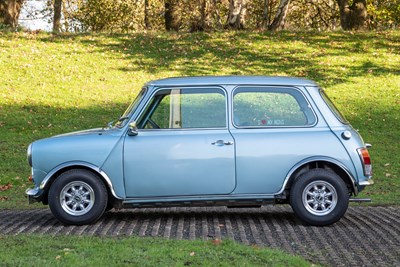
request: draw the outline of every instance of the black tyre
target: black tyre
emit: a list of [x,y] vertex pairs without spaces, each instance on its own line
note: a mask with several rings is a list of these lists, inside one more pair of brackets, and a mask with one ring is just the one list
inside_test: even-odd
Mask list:
[[316,226],[324,226],[332,224],[341,219],[347,210],[349,201],[349,195],[347,187],[343,180],[336,173],[322,169],[314,169],[303,174],[296,179],[290,190],[290,203],[295,214],[299,219],[308,224]]
[[106,207],[105,212],[107,212],[113,209],[114,207],[112,203],[110,202],[109,201]]
[[55,217],[63,223],[77,225],[90,224],[96,222],[102,215],[107,207],[108,199],[107,191],[102,181],[94,174],[88,170],[74,169],[61,174],[54,182],[51,186],[48,197],[50,209]]

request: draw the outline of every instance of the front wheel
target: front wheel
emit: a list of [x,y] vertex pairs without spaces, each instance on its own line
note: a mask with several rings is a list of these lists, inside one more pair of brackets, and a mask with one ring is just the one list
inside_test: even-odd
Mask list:
[[303,221],[311,225],[322,226],[333,224],[342,218],[348,208],[349,198],[347,187],[343,180],[336,174],[330,171],[319,169],[314,169],[303,174],[295,180],[290,192],[290,203],[296,216]]
[[101,217],[105,210],[107,205],[108,199],[107,191],[102,181],[93,173],[87,170],[82,170],[70,170],[60,175],[51,186],[48,197],[50,209],[55,217],[62,222],[66,224],[80,225],[93,223]]

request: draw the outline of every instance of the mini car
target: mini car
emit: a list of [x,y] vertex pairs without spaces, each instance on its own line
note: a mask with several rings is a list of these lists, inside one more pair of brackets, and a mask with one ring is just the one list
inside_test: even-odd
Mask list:
[[114,208],[128,208],[177,206],[196,206],[219,205],[231,207],[257,207],[267,204],[290,204],[296,216],[306,224],[321,226],[336,223],[345,213],[350,201],[369,201],[354,198],[365,186],[373,184],[371,160],[367,148],[360,136],[344,118],[321,88],[312,81],[298,78],[253,76],[215,76],[170,78],[147,82],[143,87],[136,98],[121,117],[104,128],[93,129],[60,135],[36,141],[29,145],[27,155],[32,171],[33,188],[26,191],[30,203],[37,201],[49,206],[55,217],[63,223],[78,225],[94,223],[104,212]]

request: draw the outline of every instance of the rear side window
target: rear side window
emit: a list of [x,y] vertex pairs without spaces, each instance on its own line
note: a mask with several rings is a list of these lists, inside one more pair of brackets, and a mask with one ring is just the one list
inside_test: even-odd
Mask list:
[[241,87],[235,90],[233,100],[233,122],[236,127],[298,127],[311,126],[316,123],[316,118],[311,107],[301,92],[297,89],[285,88],[253,87]]
[[337,108],[328,96],[323,89],[320,89],[320,93],[322,97],[329,107],[334,114],[342,123],[347,124],[349,123],[342,114]]

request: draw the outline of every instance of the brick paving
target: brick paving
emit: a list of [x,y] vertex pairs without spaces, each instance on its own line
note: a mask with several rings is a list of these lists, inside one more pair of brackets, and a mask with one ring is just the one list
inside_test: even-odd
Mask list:
[[12,235],[24,234],[69,235],[120,236],[153,236],[170,239],[231,239],[244,244],[269,247],[284,250],[292,254],[300,255],[314,263],[330,266],[400,266],[400,206],[376,207],[353,206],[349,208],[344,218],[332,226],[324,227],[317,227],[304,225],[296,219],[290,207],[285,205],[259,207],[259,209],[233,209],[222,207],[194,208],[152,208],[110,211],[105,214],[98,222],[92,225],[80,226],[64,226],[56,220],[48,209],[20,210],[0,210],[0,233]]

